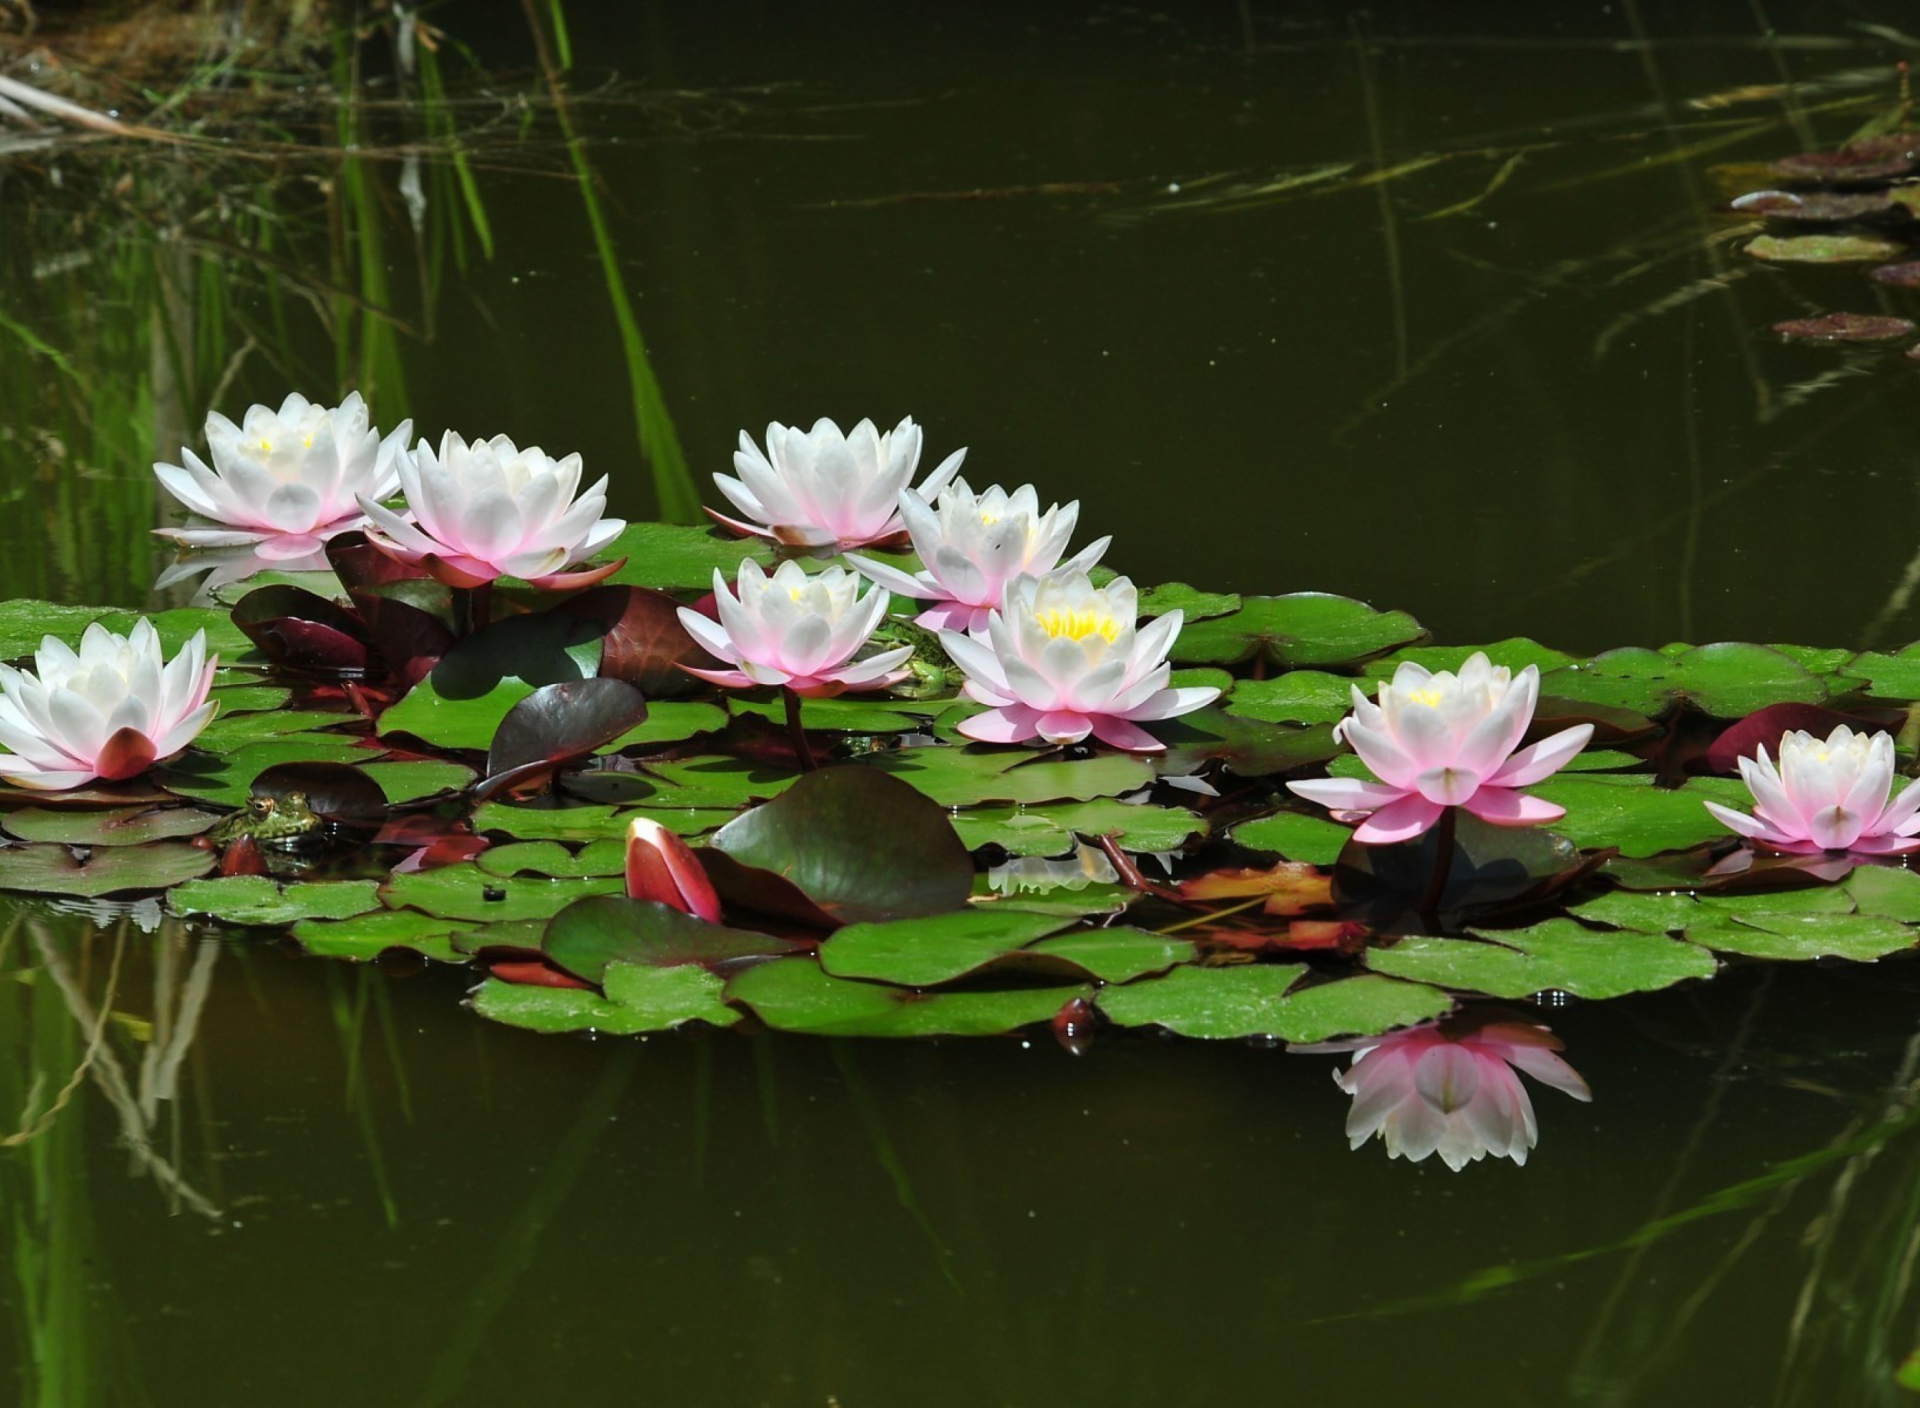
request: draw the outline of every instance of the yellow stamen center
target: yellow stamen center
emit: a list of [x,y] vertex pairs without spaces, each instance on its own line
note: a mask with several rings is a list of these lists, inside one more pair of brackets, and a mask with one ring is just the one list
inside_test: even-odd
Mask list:
[[1442,702],[1442,693],[1437,689],[1430,688],[1422,690],[1412,691],[1406,696],[1409,702],[1421,704],[1430,707],[1439,707]]
[[1052,609],[1035,614],[1035,622],[1048,636],[1054,638],[1064,637],[1078,641],[1097,634],[1110,642],[1116,639],[1120,629],[1115,620],[1104,612],[1090,611],[1074,612],[1061,609]]

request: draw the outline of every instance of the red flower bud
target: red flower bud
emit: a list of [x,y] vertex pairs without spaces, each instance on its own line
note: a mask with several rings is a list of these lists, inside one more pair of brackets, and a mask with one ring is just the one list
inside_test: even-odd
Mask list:
[[629,897],[656,901],[717,924],[721,918],[721,905],[715,889],[690,848],[677,835],[649,818],[637,817],[630,823],[626,856],[626,890]]

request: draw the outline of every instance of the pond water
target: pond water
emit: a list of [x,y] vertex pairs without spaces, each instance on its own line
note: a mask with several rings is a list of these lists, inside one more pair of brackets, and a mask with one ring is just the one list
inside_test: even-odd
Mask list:
[[[1112,1034],[1076,1058],[1049,1037],[915,1043],[695,1034],[599,1041],[509,1031],[464,1010],[465,970],[320,962],[256,933],[18,905],[0,942],[0,1125],[65,1081],[100,1030],[94,1071],[38,1133],[0,1152],[0,1370],[27,1403],[1012,1405],[1096,1403],[1897,1403],[1892,1371],[1920,1341],[1911,1271],[1920,1242],[1920,1033],[1913,962],[1741,969],[1653,996],[1541,1010],[1595,1094],[1590,1107],[1534,1086],[1542,1140],[1527,1166],[1390,1162],[1377,1143],[1349,1153],[1333,1056]],[[1447,6],[953,6],[937,19],[856,0],[832,6],[570,6],[575,109],[660,399],[695,484],[768,421],[917,417],[934,460],[964,443],[973,483],[1033,481],[1117,540],[1109,561],[1141,580],[1266,593],[1321,588],[1412,611],[1444,643],[1527,635],[1568,650],[1731,639],[1890,649],[1920,634],[1910,363],[1895,350],[1782,345],[1771,323],[1833,308],[1912,313],[1911,298],[1844,269],[1759,267],[1734,252],[1721,167],[1837,143],[1897,99],[1893,66],[1916,49],[1896,5]],[[552,115],[517,102],[536,82],[520,9],[479,3],[432,12],[495,78],[448,76],[492,255],[443,167],[418,251],[407,235],[401,161],[224,164],[141,151],[137,176],[82,147],[0,180],[0,338],[0,393],[0,593],[141,606],[159,567],[150,463],[194,442],[203,412],[357,381],[380,415],[581,451],[631,518],[658,511],[605,272]],[[357,181],[360,264],[338,262],[328,201]],[[340,119],[289,97],[273,119],[308,137]],[[368,132],[400,142],[403,119],[371,104]]]

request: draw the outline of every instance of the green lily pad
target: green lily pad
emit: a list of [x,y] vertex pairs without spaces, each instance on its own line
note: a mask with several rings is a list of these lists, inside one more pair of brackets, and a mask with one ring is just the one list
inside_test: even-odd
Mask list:
[[1719,951],[1769,959],[1802,960],[1831,956],[1866,962],[1913,946],[1920,936],[1902,920],[1920,919],[1920,873],[1865,866],[1840,885],[1728,896],[1704,896],[1616,891],[1579,908],[1580,917],[1647,933],[1681,933],[1687,940]]
[[1558,990],[1595,1000],[1668,987],[1685,979],[1711,977],[1717,964],[1706,950],[1668,937],[1623,931],[1596,932],[1569,918],[1554,918],[1526,928],[1488,933],[1481,939],[1407,937],[1390,947],[1368,949],[1363,960],[1372,971],[1469,992],[1516,1000],[1546,990]]
[[392,876],[381,888],[380,897],[389,908],[411,907],[437,917],[486,923],[535,918],[549,918],[576,900],[589,896],[622,892],[623,879],[604,877],[562,878],[492,876],[470,862],[431,870]]
[[1567,808],[1567,815],[1548,828],[1585,849],[1617,847],[1623,856],[1639,858],[1729,837],[1728,829],[1704,808],[1704,799],[1735,807],[1748,807],[1752,799],[1741,781],[1724,778],[1696,778],[1677,789],[1658,788],[1649,774],[1556,775],[1526,790],[1536,796]]
[[534,841],[495,846],[480,854],[474,861],[480,869],[490,874],[504,876],[530,874],[557,877],[624,876],[626,850],[624,839],[604,839],[591,842],[577,853],[554,841]]
[[717,567],[730,583],[736,578],[740,560],[750,557],[770,569],[775,558],[771,546],[757,539],[738,538],[713,529],[656,523],[632,523],[601,555],[609,560],[625,556],[626,564],[608,579],[611,584],[656,588],[711,591],[713,574]]
[[570,905],[547,923],[540,949],[557,965],[582,980],[602,985],[611,964],[665,967],[696,965],[712,968],[793,952],[793,943],[767,934],[715,924],[655,901],[630,899],[622,894],[593,896]]
[[1078,803],[1057,803],[1030,810],[1022,807],[979,808],[954,814],[951,821],[970,851],[993,843],[1018,856],[1059,856],[1074,848],[1076,834],[1090,836],[1113,835],[1134,852],[1161,852],[1181,848],[1190,837],[1207,833],[1207,822],[1196,813],[1183,808],[1123,803],[1107,797]]
[[412,910],[383,910],[357,915],[345,921],[305,919],[293,924],[292,937],[314,956],[369,962],[394,949],[410,949],[438,962],[458,963],[466,956],[452,945],[452,936],[475,927],[465,922],[441,919]]
[[1752,257],[1768,262],[1804,264],[1831,264],[1881,262],[1896,258],[1905,246],[1891,240],[1865,235],[1835,233],[1784,237],[1762,234],[1745,245],[1745,252]]
[[225,752],[254,743],[274,740],[289,735],[356,722],[358,716],[333,711],[284,710],[219,714],[194,740],[194,747],[211,752]]
[[920,994],[895,986],[831,977],[811,957],[794,957],[758,966],[732,978],[725,989],[728,999],[746,1004],[772,1029],[821,1035],[880,1037],[981,1036],[998,1034],[1050,1020],[1067,1002],[1089,995],[1087,986],[1029,988],[1001,991]]
[[1639,769],[1645,766],[1644,761],[1635,755],[1621,750],[1595,749],[1588,748],[1561,766],[1560,773],[1608,772]]
[[292,691],[282,687],[258,685],[252,682],[257,676],[245,676],[247,683],[224,685],[217,683],[209,697],[219,705],[219,718],[239,713],[283,709],[292,697]]
[[[882,696],[847,695],[828,699],[803,699],[801,715],[802,727],[810,731],[840,731],[867,734],[911,731],[923,727],[926,720],[948,707],[944,701],[890,700]],[[731,711],[738,716],[755,716],[785,727],[784,702],[754,700],[730,699]]]
[[172,806],[161,808],[134,807],[95,811],[30,807],[5,813],[0,820],[8,834],[22,841],[91,846],[140,846],[152,841],[196,835],[210,828],[218,818],[213,813],[194,807]]
[[414,759],[366,764],[359,769],[377,784],[389,804],[409,803],[446,793],[464,792],[477,777],[475,770],[462,764],[435,759]]
[[697,965],[659,966],[613,962],[606,967],[603,986],[609,1000],[618,1004],[628,1016],[629,1031],[669,1030],[696,1019],[717,1027],[731,1026],[743,1015],[724,1001],[725,980],[718,975]]
[[179,841],[159,841],[139,846],[98,847],[82,863],[68,846],[57,844],[35,844],[0,848],[0,889],[93,898],[124,892],[165,889],[204,874],[216,863],[213,852]]
[[1437,1017],[1452,1007],[1452,999],[1432,986],[1361,976],[1295,988],[1307,969],[1301,964],[1260,964],[1210,968],[1179,967],[1164,975],[1102,990],[1095,1002],[1110,1019],[1122,1026],[1159,1026],[1186,1036],[1208,1039],[1276,1038],[1301,1044],[1344,1034],[1367,1036]]
[[1231,665],[1262,658],[1271,665],[1286,668],[1351,664],[1421,639],[1425,630],[1405,612],[1380,612],[1363,602],[1325,593],[1299,593],[1277,597],[1246,597],[1239,611],[1186,625],[1173,645],[1172,659],[1184,663]]
[[1364,673],[1371,678],[1389,678],[1403,661],[1418,663],[1433,672],[1457,672],[1472,654],[1485,653],[1493,665],[1506,667],[1516,675],[1528,665],[1535,665],[1543,673],[1574,663],[1577,658],[1524,637],[1513,637],[1481,646],[1449,646],[1423,645],[1400,650],[1364,665]]
[[1333,866],[1351,836],[1351,828],[1320,817],[1286,811],[1240,824],[1232,833],[1235,842],[1251,849],[1275,852],[1284,859],[1324,867]]
[[1740,718],[1774,702],[1822,702],[1828,693],[1825,684],[1796,660],[1769,647],[1742,643],[1721,643],[1682,650],[1673,654],[1639,648],[1619,649],[1557,669],[1542,677],[1541,694],[1656,715],[1678,700],[1719,718]]
[[696,1019],[727,1026],[740,1015],[720,1001],[721,980],[700,968],[635,969],[610,978],[619,998],[582,990],[511,984],[489,977],[469,1000],[476,1013],[504,1024],[542,1033],[598,1032],[613,1035],[631,1035],[668,1029]]
[[727,727],[727,712],[715,704],[678,700],[650,701],[648,719],[615,739],[606,750],[614,753],[627,748],[683,741],[702,733],[715,733]]
[[234,925],[277,926],[305,919],[345,919],[379,909],[377,882],[370,880],[344,880],[280,884],[263,876],[235,876],[186,881],[168,893],[168,907],[180,916],[204,914]]
[[1032,754],[1000,749],[929,748],[902,750],[863,761],[860,766],[902,779],[944,807],[971,807],[991,802],[1025,804],[1110,797],[1150,787],[1156,775],[1153,763],[1132,755],[1106,754],[1070,761],[1036,761]]
[[1337,722],[1352,710],[1351,692],[1355,682],[1348,677],[1307,670],[1294,670],[1266,680],[1242,680],[1236,683],[1223,706],[1228,713],[1264,722],[1308,724]]
[[450,699],[437,693],[429,675],[413,687],[405,696],[380,714],[379,731],[382,736],[402,733],[416,737],[438,748],[486,752],[508,711],[533,692],[534,687],[517,678],[502,679],[489,690],[473,697]]
[[1914,643],[1896,653],[1866,652],[1855,657],[1837,673],[1844,680],[1865,682],[1874,698],[1903,701],[1920,700],[1920,643]]
[[242,806],[249,799],[252,781],[270,767],[300,762],[371,763],[385,756],[381,750],[357,745],[348,735],[301,733],[244,746],[230,752],[214,754],[190,750],[154,774],[154,780],[171,792],[230,808]]
[[797,775],[730,757],[701,757],[668,761],[648,761],[645,772],[589,774],[569,781],[569,785],[598,801],[646,807],[651,813],[688,809],[733,811],[777,797],[795,782]]
[[836,977],[873,979],[914,987],[936,986],[976,971],[1004,955],[1069,926],[1076,918],[1009,911],[997,906],[975,906],[964,910],[919,918],[847,925],[834,933],[819,949],[819,966]]
[[1447,1013],[1455,1005],[1449,995],[1432,986],[1363,973],[1334,981],[1296,987],[1280,1002],[1281,1036],[1291,1043],[1311,1043],[1339,1036],[1367,1037],[1428,1021]]
[[1204,592],[1181,582],[1171,582],[1152,587],[1138,594],[1137,613],[1143,618],[1159,616],[1176,609],[1183,611],[1186,624],[1225,615],[1241,609],[1244,601],[1239,594]]
[[1192,942],[1126,926],[1114,926],[1080,931],[1042,940],[1021,950],[1019,957],[1031,956],[1074,967],[1105,983],[1127,983],[1145,975],[1164,972],[1177,965],[1193,961],[1196,951]]
[[1829,677],[1839,672],[1857,658],[1854,651],[1842,648],[1817,648],[1771,642],[1770,648],[1793,659],[1810,673],[1823,677]]
[[1324,762],[1340,752],[1340,745],[1332,741],[1332,725],[1293,726],[1265,723],[1235,715],[1217,707],[1209,707],[1175,719],[1154,724],[1154,732],[1167,746],[1167,751],[1157,756],[1156,769],[1170,775],[1191,773],[1210,761],[1218,761],[1242,777],[1260,777]]

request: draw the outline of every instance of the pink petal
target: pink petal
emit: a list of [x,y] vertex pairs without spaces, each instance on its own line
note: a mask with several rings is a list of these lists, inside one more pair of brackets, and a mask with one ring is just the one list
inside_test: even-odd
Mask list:
[[1297,795],[1336,811],[1362,812],[1379,810],[1408,795],[1406,790],[1385,784],[1355,779],[1330,778],[1287,782],[1288,789]]
[[1159,752],[1165,750],[1165,745],[1151,734],[1128,721],[1112,715],[1098,714],[1089,716],[1094,736],[1114,747],[1133,752]]
[[1392,844],[1413,839],[1423,834],[1437,822],[1445,809],[1417,794],[1403,797],[1377,811],[1356,830],[1353,838],[1362,844],[1377,845]]
[[1481,819],[1498,825],[1511,826],[1531,825],[1558,820],[1565,815],[1565,808],[1542,799],[1502,787],[1483,786],[1462,805]]
[[983,742],[1009,744],[1026,742],[1038,736],[1038,713],[1024,705],[1014,704],[972,716],[959,723],[958,730],[963,735]]
[[1488,785],[1502,787],[1521,787],[1536,784],[1557,771],[1582,750],[1591,739],[1594,727],[1590,724],[1581,724],[1565,730],[1515,753],[1486,780]]

